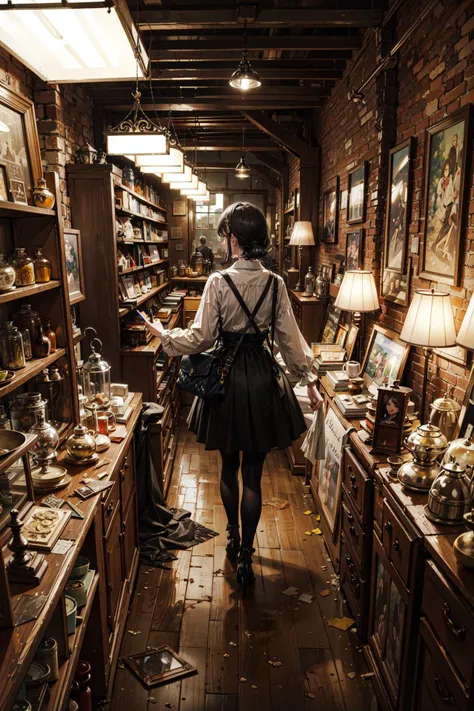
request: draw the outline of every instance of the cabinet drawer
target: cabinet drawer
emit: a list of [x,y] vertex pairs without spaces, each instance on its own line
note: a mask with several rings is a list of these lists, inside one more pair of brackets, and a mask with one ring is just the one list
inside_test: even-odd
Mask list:
[[341,585],[347,598],[352,615],[356,621],[359,637],[364,638],[367,632],[369,589],[369,582],[363,579],[360,574],[358,567],[350,552],[343,535],[341,538],[341,562],[340,573]]
[[409,588],[410,580],[412,550],[416,541],[404,527],[385,498],[383,501],[383,521],[382,540],[383,546],[388,556],[402,578],[407,588]]
[[[431,701],[436,711],[445,711],[449,709],[456,711],[468,711],[468,697],[456,672],[449,662],[444,650],[435,637],[426,619],[422,618],[420,625],[422,651],[421,656],[420,682],[422,691],[431,696]],[[426,708],[430,708],[429,704],[425,704]]]
[[343,500],[341,508],[341,523],[343,532],[344,532],[346,541],[353,553],[357,563],[364,573],[368,566],[370,560],[369,537],[363,530],[357,518],[347,501]]
[[119,602],[121,596],[124,579],[123,572],[121,544],[121,524],[120,515],[117,510],[111,521],[109,534],[105,547],[105,557],[106,579],[109,629],[112,632],[114,628]]
[[468,688],[471,688],[471,681],[473,672],[474,620],[472,614],[464,605],[457,594],[446,579],[441,574],[432,561],[428,561],[426,565],[423,592],[423,610],[434,632],[448,653],[451,660]]
[[372,515],[372,494],[373,484],[372,480],[361,466],[349,447],[344,447],[343,470],[343,485],[354,508],[360,518],[363,525],[367,525],[371,523]]
[[134,493],[130,501],[128,508],[125,513],[122,526],[123,536],[123,549],[124,575],[129,581],[131,577],[131,573],[135,552],[138,546],[137,533],[137,511],[136,494]]
[[113,486],[110,490],[105,500],[102,504],[104,534],[107,538],[109,531],[114,514],[120,502],[119,487],[118,477],[114,482]]
[[131,492],[134,486],[135,475],[134,470],[134,449],[132,444],[129,448],[125,457],[119,470],[119,476],[121,488],[122,510],[124,511],[128,503]]
[[374,475],[373,493],[374,503],[373,520],[374,528],[381,540],[382,536],[383,516],[383,482],[377,471]]

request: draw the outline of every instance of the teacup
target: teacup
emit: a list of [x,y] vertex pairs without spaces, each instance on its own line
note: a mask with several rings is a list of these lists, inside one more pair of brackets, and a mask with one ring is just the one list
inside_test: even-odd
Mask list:
[[356,361],[348,361],[344,363],[342,369],[347,375],[350,379],[358,377],[360,372],[360,363]]

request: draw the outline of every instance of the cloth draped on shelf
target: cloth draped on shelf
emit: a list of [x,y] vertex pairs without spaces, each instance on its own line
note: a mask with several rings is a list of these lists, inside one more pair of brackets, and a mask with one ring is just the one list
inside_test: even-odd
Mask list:
[[190,512],[182,509],[169,508],[166,504],[150,454],[150,445],[149,424],[159,422],[164,409],[156,403],[144,403],[136,431],[136,463],[140,556],[141,562],[153,566],[158,567],[178,557],[171,550],[190,548],[218,535],[216,532],[192,520]]

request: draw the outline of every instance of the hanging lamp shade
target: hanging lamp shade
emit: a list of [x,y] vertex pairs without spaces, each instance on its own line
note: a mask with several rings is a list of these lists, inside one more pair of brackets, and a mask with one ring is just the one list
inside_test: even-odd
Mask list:
[[195,195],[191,195],[190,194],[189,199],[195,200],[193,201],[201,203],[209,202],[210,200],[210,191],[208,190],[207,189],[205,195],[201,196]]
[[261,86],[261,81],[257,72],[253,70],[247,56],[248,52],[247,47],[247,20],[244,21],[244,30],[243,47],[241,60],[236,70],[229,80],[229,85],[244,92]]
[[134,101],[132,108],[122,121],[114,127],[109,127],[105,134],[107,145],[107,155],[141,155],[162,154],[169,155],[170,147],[167,134],[163,127],[152,121],[146,114],[141,106],[141,93],[137,87],[132,94]]
[[194,189],[188,190],[182,189],[181,192],[182,195],[186,195],[189,197],[197,197],[201,196],[206,195],[207,191],[207,187],[206,183],[202,181],[198,181],[198,185],[197,189],[193,190]]
[[470,350],[474,350],[474,296],[472,296],[462,323],[456,339],[457,344]]
[[240,160],[235,169],[235,176],[242,179],[249,178],[251,173],[250,168],[248,164],[245,159],[243,154]]
[[185,164],[181,173],[176,173],[162,172],[161,178],[163,182],[167,183],[176,182],[180,182],[185,183],[190,181],[192,176],[192,169],[190,165]]
[[184,154],[181,149],[171,146],[169,150],[169,154],[159,154],[137,155],[132,157],[136,166],[144,172],[152,172],[155,170],[160,170],[160,172],[178,173],[182,171],[184,166]]
[[199,181],[197,174],[192,174],[190,180],[186,182],[180,181],[175,182],[173,181],[169,183],[171,189],[184,191],[193,190],[197,190]]

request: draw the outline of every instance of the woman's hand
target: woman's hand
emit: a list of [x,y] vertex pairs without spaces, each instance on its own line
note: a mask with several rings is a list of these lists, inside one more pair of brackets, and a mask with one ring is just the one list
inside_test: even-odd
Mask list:
[[141,311],[140,314],[144,320],[147,330],[154,336],[160,338],[164,330],[163,326],[159,320],[151,322],[146,315]]
[[318,390],[315,383],[309,383],[307,386],[307,392],[310,402],[310,406],[313,411],[319,410],[323,404],[323,399]]

